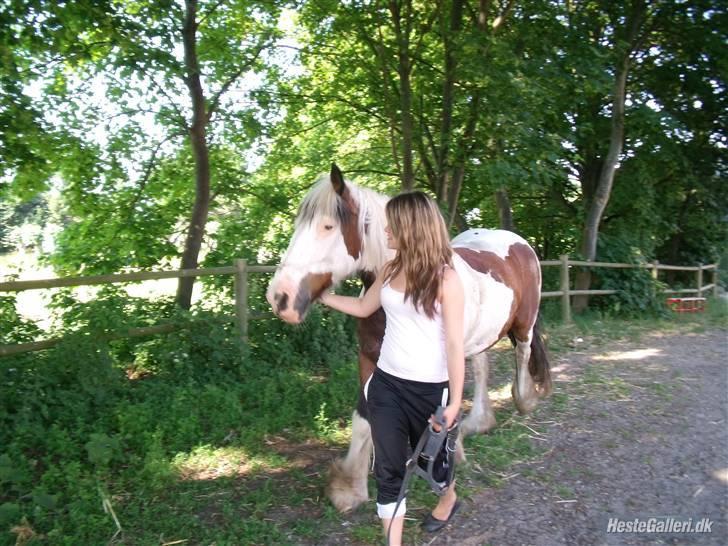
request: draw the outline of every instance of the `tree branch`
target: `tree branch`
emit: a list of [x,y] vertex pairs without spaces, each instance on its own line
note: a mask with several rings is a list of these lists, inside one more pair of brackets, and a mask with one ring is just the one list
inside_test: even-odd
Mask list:
[[115,239],[118,235],[122,225],[126,225],[132,223],[135,208],[141,197],[151,176],[153,170],[156,165],[156,161],[157,155],[163,145],[173,139],[185,135],[180,131],[175,131],[157,143],[153,149],[151,155],[147,161],[144,173],[138,184],[138,188],[133,198],[127,207],[126,220],[116,231],[113,237]]
[[219,106],[220,99],[235,81],[247,70],[252,66],[259,57],[261,53],[266,47],[268,41],[264,41],[258,44],[257,50],[254,54],[252,59],[245,63],[234,73],[233,73],[212,98],[210,104],[207,115],[207,122],[209,122]]
[[502,25],[506,20],[515,4],[515,0],[509,0],[504,10],[496,18],[493,22],[492,27],[493,32],[497,31]]
[[226,1],[224,0],[218,0],[215,4],[208,9],[197,21],[197,27],[200,27],[220,6],[222,4]]

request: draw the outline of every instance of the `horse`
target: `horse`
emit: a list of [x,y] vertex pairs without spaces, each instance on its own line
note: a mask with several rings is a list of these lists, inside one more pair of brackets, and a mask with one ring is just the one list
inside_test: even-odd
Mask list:
[[[488,394],[487,384],[489,367],[485,351],[507,335],[515,347],[515,373],[511,391],[517,410],[524,414],[533,410],[539,398],[550,395],[551,383],[548,358],[543,339],[536,326],[540,303],[541,273],[537,255],[524,239],[506,230],[470,229],[452,239],[453,265],[463,285],[465,296],[464,324],[465,354],[473,368],[475,388],[472,408],[460,427],[463,435],[486,432],[496,425]],[[334,163],[329,174],[321,176],[301,202],[295,222],[294,233],[266,293],[267,299],[274,313],[288,323],[297,324],[303,321],[310,307],[325,290],[356,274],[363,283],[363,293],[372,285],[378,272],[395,254],[387,248],[385,230],[387,197],[344,180],[342,172]],[[332,463],[326,493],[338,511],[345,512],[368,500],[367,480],[372,444],[362,388],[375,369],[387,321],[381,308],[369,317],[359,320],[357,328],[360,389],[359,401],[352,415],[352,438],[346,456]]]

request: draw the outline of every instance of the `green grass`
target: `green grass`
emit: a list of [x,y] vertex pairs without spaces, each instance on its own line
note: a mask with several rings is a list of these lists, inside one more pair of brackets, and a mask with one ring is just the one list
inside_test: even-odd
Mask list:
[[[315,312],[308,324],[296,329],[272,322],[252,326],[250,348],[236,346],[234,329],[212,319],[206,327],[161,337],[99,345],[83,332],[54,350],[0,361],[0,544],[15,544],[16,536],[9,528],[24,525],[35,533],[25,544],[106,544],[115,536],[117,525],[101,503],[112,509],[122,528],[114,544],[155,544],[187,539],[186,544],[314,544],[336,532],[359,544],[377,544],[382,534],[371,503],[354,514],[340,516],[324,498],[325,464],[335,453],[326,448],[346,449],[349,420],[357,387],[353,324],[334,314]],[[509,400],[496,413],[498,425],[490,434],[466,438],[467,462],[458,470],[460,494],[467,499],[486,488],[504,486],[515,464],[536,460],[544,451],[542,443],[533,439],[543,432],[532,417],[517,416]],[[594,314],[577,318],[572,325],[546,324],[550,352],[555,354],[578,350],[609,352],[620,340],[633,340],[656,330],[667,332],[710,330],[728,325],[728,311],[722,301],[709,301],[706,314],[639,318],[628,322]],[[590,364],[575,386],[614,400],[628,397],[635,386],[610,373],[607,362]],[[121,307],[129,305],[128,296],[111,294],[106,302],[85,313],[77,309],[65,318],[69,327],[94,323],[94,312],[112,324]],[[408,501],[415,517],[428,512],[437,500],[421,479],[415,481]],[[499,346],[493,354],[491,378],[512,376],[513,352]],[[557,416],[571,407],[570,394],[557,390],[545,405]],[[311,468],[298,465],[297,456],[319,448],[321,463]],[[651,383],[640,386],[661,397],[674,396],[673,387]],[[571,499],[574,494],[567,484],[552,484],[556,495]],[[549,484],[549,477],[520,466],[521,473]],[[138,307],[132,310],[141,320],[159,310]],[[410,539],[423,540],[415,525],[407,525]],[[18,321],[8,335],[23,335],[25,325]],[[128,379],[130,369],[143,378]]]

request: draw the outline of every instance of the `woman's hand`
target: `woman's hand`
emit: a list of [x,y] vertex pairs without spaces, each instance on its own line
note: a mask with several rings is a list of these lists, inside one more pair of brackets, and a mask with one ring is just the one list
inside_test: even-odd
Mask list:
[[[458,417],[460,410],[460,404],[449,404],[444,411],[444,415],[445,421],[447,425],[448,430],[453,427]],[[440,426],[435,422],[433,414],[430,420],[435,431],[438,432],[440,431]]]
[[318,301],[335,310],[360,318],[365,318],[371,315],[381,307],[381,302],[380,293],[383,280],[383,272],[380,271],[375,281],[362,297],[355,297],[338,295],[330,291],[325,291],[319,296]]
[[334,293],[327,290],[323,291],[325,292],[322,292],[318,299],[319,299],[319,301],[325,305],[329,306],[328,298]]

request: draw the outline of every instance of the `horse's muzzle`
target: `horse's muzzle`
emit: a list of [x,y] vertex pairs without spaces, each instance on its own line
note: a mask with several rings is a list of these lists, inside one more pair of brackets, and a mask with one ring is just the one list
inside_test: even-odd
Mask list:
[[297,324],[301,322],[300,314],[290,305],[292,297],[286,292],[275,292],[267,294],[267,299],[275,315],[277,316],[286,322],[293,324]]
[[332,277],[330,273],[321,274],[307,274],[296,284],[291,283],[284,277],[282,281],[275,285],[276,289],[267,291],[266,297],[274,313],[283,320],[291,324],[298,324],[303,321],[313,301],[320,296],[322,292],[332,284]]

